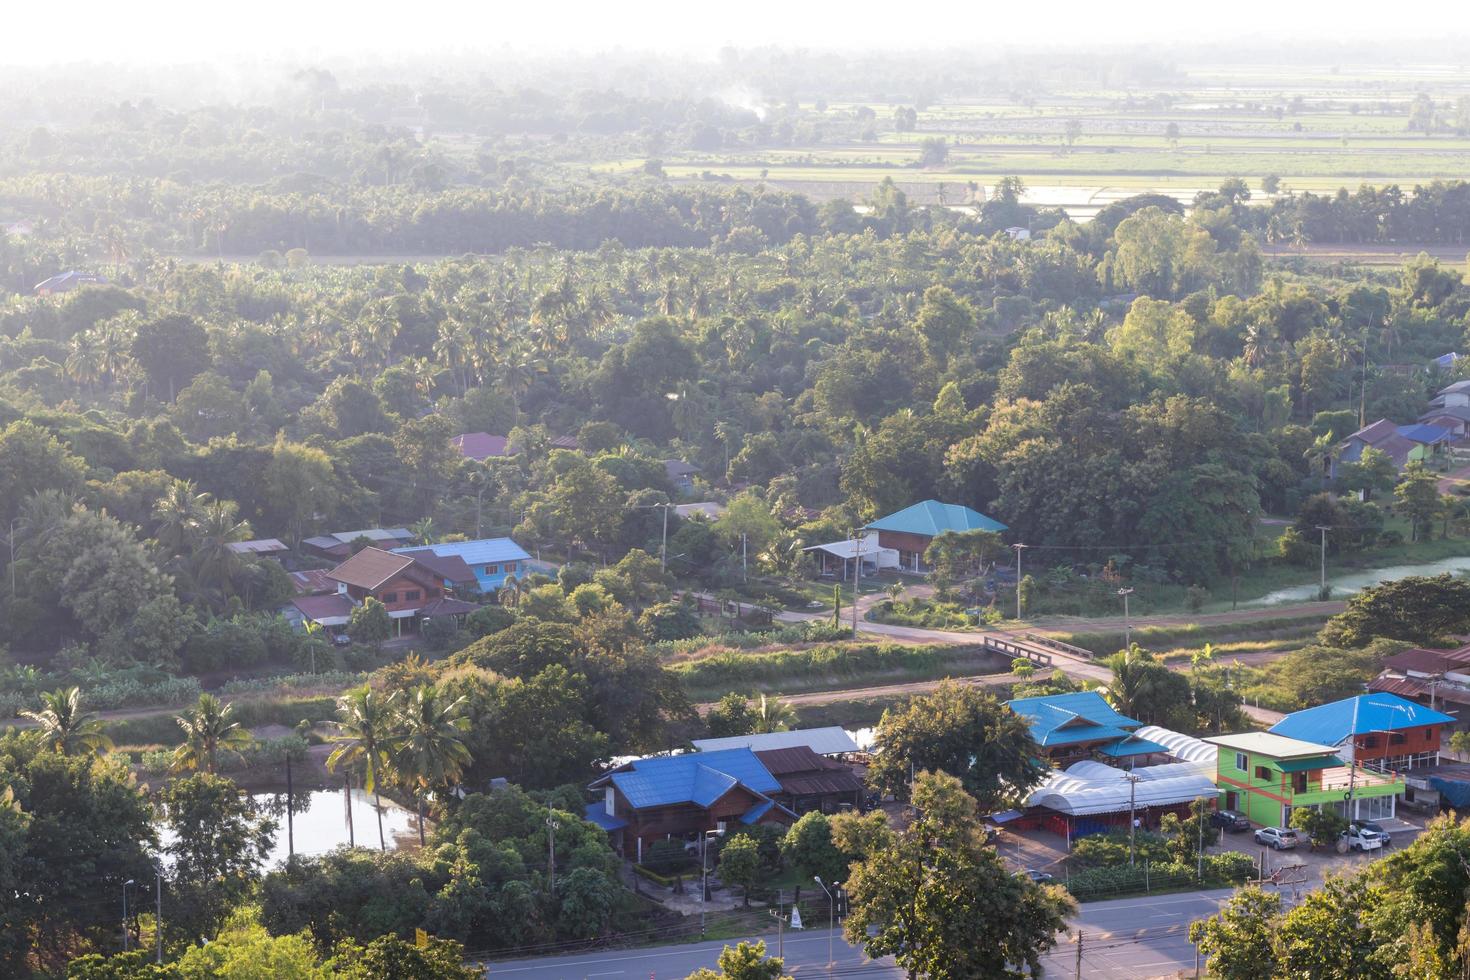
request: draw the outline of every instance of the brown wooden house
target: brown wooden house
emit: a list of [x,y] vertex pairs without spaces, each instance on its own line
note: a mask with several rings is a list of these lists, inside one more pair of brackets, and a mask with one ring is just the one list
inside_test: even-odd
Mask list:
[[656,840],[674,838],[697,841],[704,833],[760,823],[791,824],[796,815],[772,797],[783,792],[780,783],[749,748],[723,751],[639,759],[620,767],[590,784],[590,789],[603,793],[603,801],[587,806],[586,818],[609,832],[614,848],[628,858],[641,862],[645,848]]
[[370,597],[382,603],[395,623],[397,633],[401,636],[405,620],[413,627],[419,619],[440,616],[462,617],[475,609],[474,605],[454,598],[446,587],[444,569],[409,556],[395,554],[369,546],[356,553],[327,573],[327,578],[337,583],[339,596],[343,596],[355,607]]

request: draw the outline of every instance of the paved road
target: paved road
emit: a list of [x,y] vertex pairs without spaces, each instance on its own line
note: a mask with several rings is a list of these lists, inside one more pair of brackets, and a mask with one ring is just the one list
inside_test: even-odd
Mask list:
[[[628,980],[681,980],[700,967],[716,968],[718,957],[724,946],[739,943],[738,938],[725,941],[697,943],[640,950],[606,951],[570,956],[488,963],[488,975],[493,978],[506,977],[515,980],[590,980],[594,978],[624,978]],[[826,975],[828,966],[828,929],[820,928],[785,934],[784,955],[787,971],[798,978],[816,978]],[[849,946],[842,937],[840,927],[832,938],[835,976],[883,979],[903,977],[903,973],[889,962],[871,962],[861,951]],[[776,950],[776,935],[772,934],[747,937],[750,941],[764,940],[773,955]]]
[[[1227,889],[1084,904],[1072,924],[1072,931],[1043,961],[1049,976],[1068,977],[1075,976],[1078,930],[1083,935],[1083,975],[1091,980],[1144,980],[1193,970],[1195,951],[1187,936],[1190,922],[1214,914],[1232,892]],[[620,977],[630,980],[681,980],[700,966],[714,968],[726,942],[705,942],[685,945],[488,963],[489,976],[529,980],[585,980]],[[784,949],[787,971],[796,977],[817,980],[828,972],[828,930],[815,929],[785,936]],[[889,960],[872,961],[844,941],[839,931],[834,937],[834,974],[840,976],[887,980],[904,976]],[[775,953],[774,934],[747,937],[766,941],[770,952]]]

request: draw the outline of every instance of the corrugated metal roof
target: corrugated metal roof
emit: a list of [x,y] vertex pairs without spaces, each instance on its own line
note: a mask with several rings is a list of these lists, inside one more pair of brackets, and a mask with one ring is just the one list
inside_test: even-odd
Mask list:
[[627,821],[607,813],[605,803],[600,802],[587,805],[584,812],[584,818],[607,831],[611,831],[627,827]]
[[1184,762],[1208,763],[1213,773],[1218,753],[1218,748],[1200,739],[1157,726],[1147,725],[1132,732],[1135,737],[1148,739],[1164,746],[1171,756]]
[[482,539],[459,542],[442,542],[429,545],[395,549],[393,553],[402,555],[425,547],[434,554],[441,557],[457,557],[470,566],[528,560],[531,556],[509,537]]
[[271,538],[227,543],[228,550],[240,554],[269,554],[283,552],[289,550],[285,544],[278,539]]
[[1340,745],[1351,736],[1453,722],[1450,716],[1386,692],[1371,692],[1366,694],[1299,711],[1288,715],[1269,729],[1271,733],[1332,746]]
[[759,796],[780,791],[781,785],[748,748],[722,751],[640,759],[592,784],[595,788],[610,780],[635,809],[691,802],[706,808],[739,784]]
[[820,728],[802,729],[769,733],[692,740],[696,749],[705,754],[732,749],[746,749],[756,752],[761,752],[803,746],[820,755],[833,755],[859,751],[859,747],[850,734],[838,725]]
[[348,558],[329,572],[329,577],[336,581],[370,590],[379,586],[413,564],[413,559],[371,547],[367,547]]
[[1160,744],[1144,739],[1130,737],[1121,741],[1102,747],[1098,750],[1103,755],[1114,758],[1119,758],[1156,753],[1167,753],[1167,748]]
[[1249,732],[1229,735],[1213,736],[1204,740],[1227,749],[1256,753],[1276,759],[1318,756],[1334,752],[1333,746],[1305,741],[1270,732]]
[[945,531],[963,532],[972,530],[1005,531],[1007,526],[970,508],[960,505],[943,503],[933,499],[923,501],[881,518],[867,525],[868,529],[893,531],[933,537]]
[[1009,701],[1008,705],[1014,712],[1025,717],[1030,727],[1033,739],[1042,746],[1057,746],[1109,739],[1125,739],[1129,731],[1140,726],[1142,722],[1120,715],[1096,690],[1064,694],[1040,696]]

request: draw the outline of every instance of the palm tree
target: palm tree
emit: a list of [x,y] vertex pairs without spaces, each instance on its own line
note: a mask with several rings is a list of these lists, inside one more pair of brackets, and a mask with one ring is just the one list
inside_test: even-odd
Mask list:
[[414,792],[417,808],[420,845],[425,845],[424,818],[424,797],[430,790],[443,787],[455,780],[471,761],[471,755],[460,737],[469,727],[469,719],[462,716],[466,700],[462,697],[448,703],[432,684],[422,684],[411,691],[395,713],[394,732],[389,743],[394,768],[402,779]]
[[1303,454],[1309,465],[1320,477],[1324,489],[1325,489],[1328,475],[1328,464],[1332,457],[1334,446],[1332,432],[1327,432],[1317,437],[1312,444]]
[[379,777],[390,765],[389,747],[397,703],[396,693],[385,697],[365,683],[362,687],[349,690],[338,701],[337,709],[339,734],[331,739],[338,745],[327,759],[327,768],[333,772],[341,762],[362,769],[364,791],[374,794],[381,850],[386,850],[382,821],[381,802],[377,789]]
[[433,517],[426,517],[408,526],[408,530],[412,533],[415,543],[421,545],[427,545],[432,544],[436,534]]
[[184,732],[185,740],[175,751],[173,765],[174,770],[201,769],[214,774],[220,751],[238,752],[252,744],[253,739],[249,732],[233,719],[233,705],[222,702],[212,694],[202,693],[194,707],[180,715],[176,720]]
[[197,530],[200,515],[211,498],[209,494],[197,492],[196,485],[191,481],[175,480],[156,502],[151,515],[158,526],[153,535],[162,553],[172,556],[181,555],[186,551]]
[[82,754],[99,754],[113,750],[114,743],[103,731],[102,722],[90,713],[82,710],[79,688],[74,686],[68,689],[59,689],[53,692],[40,694],[42,709],[38,711],[22,711],[21,716],[38,723],[40,740],[47,748],[63,755]]
[[517,608],[521,597],[525,590],[525,584],[523,580],[512,574],[506,576],[498,595],[501,605],[508,606],[513,609]]
[[762,694],[752,715],[752,734],[761,734],[788,730],[796,719],[796,713],[790,705]]
[[194,579],[199,586],[223,597],[234,593],[234,580],[242,564],[241,556],[229,548],[230,544],[247,540],[252,532],[248,522],[236,520],[237,506],[233,501],[210,501],[204,505],[194,522],[196,536],[191,557]]

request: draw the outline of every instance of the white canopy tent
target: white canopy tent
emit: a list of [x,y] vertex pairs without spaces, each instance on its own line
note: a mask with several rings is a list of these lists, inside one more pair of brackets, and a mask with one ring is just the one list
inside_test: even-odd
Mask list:
[[[1113,813],[1135,809],[1186,804],[1202,798],[1213,798],[1219,794],[1213,780],[1197,772],[1193,764],[1150,767],[1133,773],[1143,777],[1131,787],[1123,771],[1084,760],[1065,771],[1054,773],[1032,792],[1027,802],[1027,806],[1040,806],[1070,816],[1080,816]],[[1177,770],[1171,774],[1160,772],[1171,768]]]

